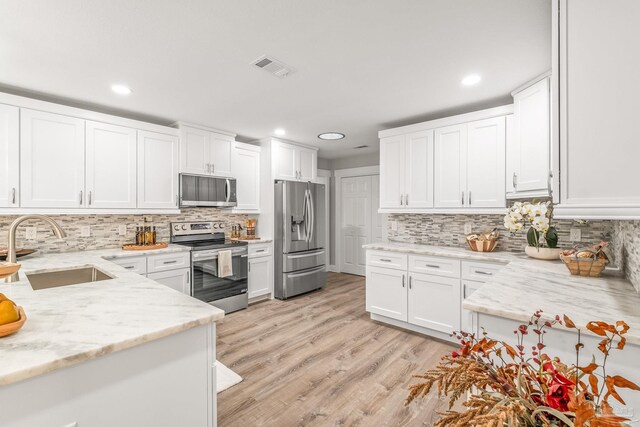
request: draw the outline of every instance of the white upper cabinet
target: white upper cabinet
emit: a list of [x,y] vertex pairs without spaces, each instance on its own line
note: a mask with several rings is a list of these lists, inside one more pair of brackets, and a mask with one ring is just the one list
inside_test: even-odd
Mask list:
[[380,144],[380,208],[402,208],[404,205],[404,185],[405,175],[404,168],[406,159],[405,152],[405,139],[404,135],[400,135],[381,139]]
[[434,206],[438,208],[455,208],[465,206],[468,194],[466,186],[467,180],[467,125],[463,124],[440,128],[435,130],[435,142],[434,171],[435,175]]
[[19,205],[19,108],[12,106],[0,104],[0,207],[15,207]]
[[227,177],[232,176],[231,164],[232,162],[232,145],[235,140],[235,136],[228,134],[224,134],[198,127],[183,124],[179,124],[180,132],[180,172],[203,175],[211,175]]
[[136,208],[136,158],[137,134],[135,129],[107,124],[88,121],[86,125],[86,203],[89,208]]
[[235,142],[232,150],[232,172],[237,181],[237,206],[232,210],[235,212],[245,212],[258,213],[260,208],[260,178],[261,148],[253,145]]
[[619,0],[614,3],[592,0],[560,0],[560,16],[554,24],[556,37],[559,47],[559,63],[554,63],[554,74],[559,78],[558,93],[554,93],[554,101],[559,99],[559,136],[560,160],[560,203],[554,210],[555,217],[606,218],[640,219],[640,168],[637,163],[640,158],[638,107],[640,92],[638,81],[640,73],[640,51],[638,47],[637,23],[640,18],[640,3],[636,0]]
[[85,206],[86,200],[84,178],[85,174],[84,131],[85,121],[77,118],[45,112],[26,109],[21,109],[21,154],[20,169],[21,195],[20,199],[22,207],[50,208],[76,208]]
[[467,131],[467,202],[469,207],[501,207],[506,205],[505,192],[505,144],[506,138],[505,117],[498,117],[469,123]]
[[406,209],[428,208],[433,206],[433,131],[429,130],[403,135],[383,138],[380,143],[381,148],[380,163],[380,208],[393,208],[399,211]]
[[507,145],[507,163],[506,178],[509,183],[509,197],[539,196],[538,197],[550,196],[550,97],[549,78],[546,77],[536,83],[513,94],[514,100],[513,130]]
[[138,189],[137,194],[138,208],[165,209],[177,209],[178,205],[178,138],[170,135],[146,131],[138,131],[138,153],[137,157],[138,169]]
[[294,181],[314,181],[317,176],[317,150],[283,142],[282,141],[272,140],[271,151],[272,149],[272,164],[274,179]]

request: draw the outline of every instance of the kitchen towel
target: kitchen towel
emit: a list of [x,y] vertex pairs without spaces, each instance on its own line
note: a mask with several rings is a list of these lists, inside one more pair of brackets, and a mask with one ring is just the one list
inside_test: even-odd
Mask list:
[[218,277],[222,278],[227,277],[233,275],[232,262],[232,250],[226,250],[218,252],[218,272],[219,276]]

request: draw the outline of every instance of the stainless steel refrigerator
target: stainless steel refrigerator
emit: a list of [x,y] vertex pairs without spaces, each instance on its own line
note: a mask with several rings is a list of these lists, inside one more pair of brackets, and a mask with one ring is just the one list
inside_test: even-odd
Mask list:
[[307,182],[275,181],[275,232],[274,236],[275,264],[274,296],[279,299],[286,299],[307,292],[322,288],[326,281],[326,249],[325,234],[326,230],[325,205],[325,185]]

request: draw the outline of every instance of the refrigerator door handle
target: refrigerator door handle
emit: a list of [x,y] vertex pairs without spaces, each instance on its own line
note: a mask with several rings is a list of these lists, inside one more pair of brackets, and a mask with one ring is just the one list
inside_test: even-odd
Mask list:
[[308,190],[309,203],[310,221],[308,240],[310,243],[313,238],[314,231],[315,225],[315,208],[311,191],[312,190]]

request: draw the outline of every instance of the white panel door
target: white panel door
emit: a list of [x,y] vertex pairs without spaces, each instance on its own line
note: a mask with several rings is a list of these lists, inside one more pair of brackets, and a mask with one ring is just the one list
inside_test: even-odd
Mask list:
[[405,206],[409,208],[424,208],[433,207],[433,168],[434,164],[433,155],[434,151],[433,146],[433,130],[410,134],[406,136],[406,145],[405,194]]
[[253,298],[271,293],[272,282],[273,278],[273,262],[271,256],[267,257],[251,258],[248,262],[248,297]]
[[411,273],[409,279],[408,302],[408,323],[446,333],[460,330],[460,279],[435,276],[419,273]]
[[190,269],[177,269],[179,270],[164,271],[164,272],[149,273],[147,277],[173,289],[185,294],[190,295]]
[[20,146],[21,152],[20,168],[21,206],[26,207],[78,208],[86,205],[85,188],[85,158],[84,147],[85,143],[84,120],[56,114],[26,109],[21,109],[21,142]]
[[274,173],[275,179],[290,180],[297,180],[297,176],[299,160],[299,150],[295,146],[279,142],[274,142],[272,145],[272,161],[274,169]]
[[380,139],[380,208],[400,208],[404,207],[405,172],[405,137],[403,135]]
[[407,276],[405,271],[377,267],[368,267],[366,277],[366,310],[371,313],[406,322],[408,318],[407,286],[406,284]]
[[341,223],[342,248],[341,246],[342,257],[340,269],[345,273],[365,275],[366,265],[366,252],[361,246],[371,242],[372,176],[358,177],[342,178]]
[[470,207],[506,207],[505,188],[505,144],[506,138],[505,117],[498,117],[489,119],[468,123],[467,164],[467,200]]
[[210,151],[211,173],[214,175],[228,177],[232,176],[231,165],[231,157],[232,145],[235,140],[231,137],[213,133],[211,136]]
[[19,108],[12,106],[0,104],[0,207],[15,207],[19,206]]
[[515,191],[519,192],[548,189],[548,184],[550,165],[550,102],[549,79],[545,79],[514,95],[514,135],[513,154],[512,177],[515,173],[514,181],[516,185]]
[[138,166],[138,208],[178,209],[178,140],[175,136],[145,131],[138,131],[138,154],[137,158]]
[[370,243],[375,243],[387,241],[387,215],[378,213],[380,189],[380,175],[375,175],[371,177],[372,181],[372,196],[371,223],[372,230]]
[[317,173],[317,153],[315,150],[300,148],[299,151],[299,179],[306,181],[311,181],[315,180]]
[[201,174],[210,174],[210,151],[211,133],[205,130],[185,126],[181,126],[180,131],[180,172],[184,173]]
[[456,207],[461,207],[465,205],[466,201],[466,186],[467,182],[466,169],[467,125],[463,124],[436,129],[434,139],[435,151],[434,160],[435,164],[434,169],[435,174],[434,179],[434,206],[437,208]]
[[237,191],[237,206],[233,210],[252,211],[258,211],[260,207],[260,151],[258,147],[245,147],[244,144],[234,144],[232,158],[232,171],[233,175],[236,179]]
[[86,121],[86,178],[87,206],[93,208],[136,208],[136,178],[137,134],[135,129],[96,122]]

